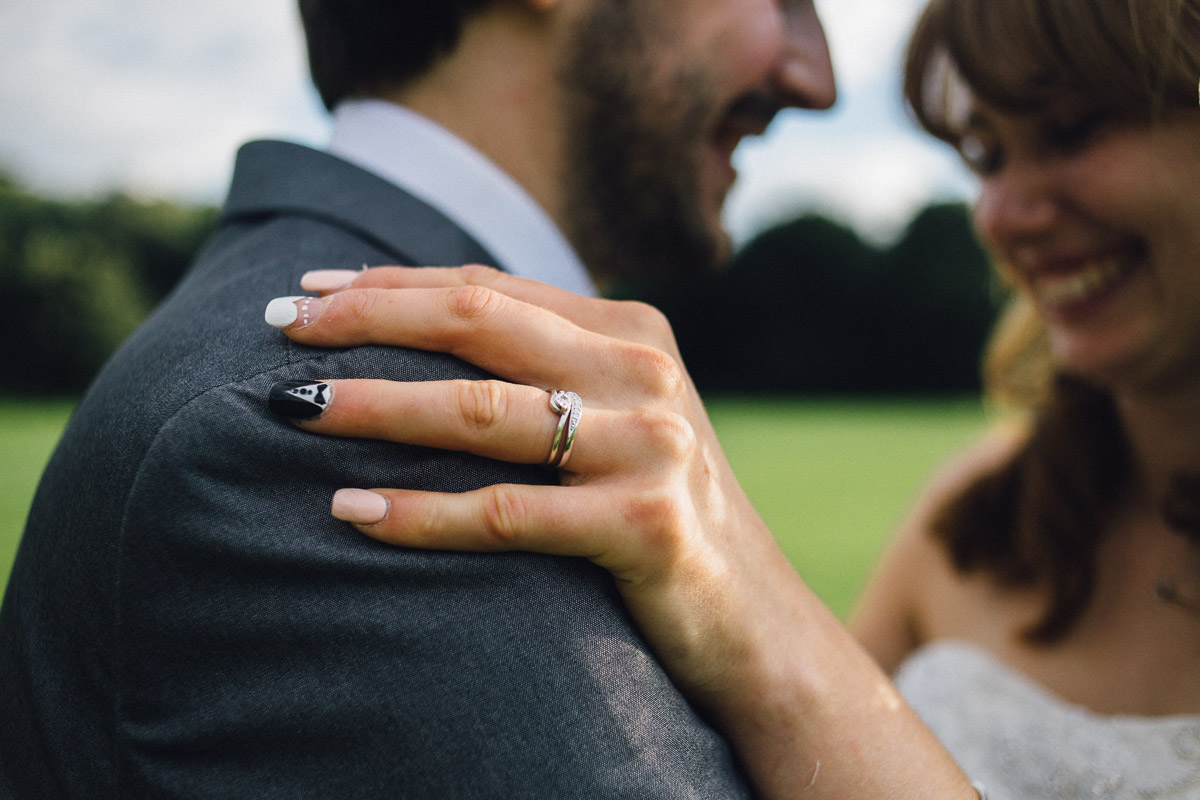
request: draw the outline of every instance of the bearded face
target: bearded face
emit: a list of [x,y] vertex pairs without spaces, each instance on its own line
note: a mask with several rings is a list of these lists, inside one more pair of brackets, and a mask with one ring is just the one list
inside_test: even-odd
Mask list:
[[566,96],[567,142],[565,184],[567,234],[592,272],[602,278],[663,274],[686,275],[710,271],[726,258],[730,245],[720,223],[720,205],[729,186],[705,186],[704,173],[713,123],[725,111],[715,93],[706,62],[664,57],[671,46],[671,36],[641,3],[598,2],[576,29],[560,73]]

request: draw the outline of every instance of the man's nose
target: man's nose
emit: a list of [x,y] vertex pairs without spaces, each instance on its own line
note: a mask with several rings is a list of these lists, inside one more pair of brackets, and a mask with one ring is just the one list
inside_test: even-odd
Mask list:
[[783,104],[792,107],[812,109],[827,109],[835,103],[837,92],[828,44],[822,25],[812,2],[786,3],[785,22],[785,42],[776,76],[776,89]]

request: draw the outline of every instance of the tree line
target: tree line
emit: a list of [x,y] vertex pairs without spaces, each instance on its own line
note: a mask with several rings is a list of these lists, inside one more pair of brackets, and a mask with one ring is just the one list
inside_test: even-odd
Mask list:
[[0,175],[0,292],[5,310],[0,316],[0,341],[5,342],[0,392],[11,394],[67,394],[81,391],[106,359],[174,285],[216,223],[216,209],[186,207],[164,202],[141,202],[121,194],[86,200],[68,200],[39,197],[25,190],[13,180]]
[[[727,269],[706,278],[648,281],[619,287],[617,296],[648,301],[662,308],[675,327],[683,353],[701,391],[847,394],[972,392],[978,388],[978,355],[997,308],[997,295],[988,265],[971,232],[968,213],[961,205],[935,205],[920,212],[896,242],[881,248],[867,243],[850,228],[819,216],[804,217],[768,230],[744,247]],[[89,200],[42,198],[0,175],[0,292],[6,311],[0,318],[5,353],[0,394],[61,394],[82,391],[110,353],[172,288],[216,225],[217,209],[137,200],[120,193]]]
[[645,300],[661,308],[672,321],[682,354],[698,386],[704,391],[858,395],[971,393],[980,390],[979,357],[1003,298],[988,260],[974,236],[967,207],[959,203],[931,205],[918,213],[895,242],[882,247],[866,243],[853,229],[819,216],[806,216],[765,231],[747,244],[724,271],[683,285],[678,280],[644,284],[624,291],[625,296]]

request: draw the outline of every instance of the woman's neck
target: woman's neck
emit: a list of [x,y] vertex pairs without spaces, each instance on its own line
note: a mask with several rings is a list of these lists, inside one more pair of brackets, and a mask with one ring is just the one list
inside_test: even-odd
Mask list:
[[1116,405],[1130,449],[1130,454],[1138,481],[1151,497],[1163,497],[1170,488],[1175,477],[1182,472],[1200,475],[1200,387],[1195,391],[1168,393],[1115,393]]

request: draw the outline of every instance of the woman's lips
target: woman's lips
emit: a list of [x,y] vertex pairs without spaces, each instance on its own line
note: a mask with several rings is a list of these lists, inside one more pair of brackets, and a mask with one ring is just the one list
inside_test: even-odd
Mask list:
[[1053,309],[1083,304],[1099,296],[1121,280],[1132,265],[1132,259],[1124,253],[1090,260],[1070,271],[1047,271],[1031,276],[1029,283],[1034,297],[1042,308]]

